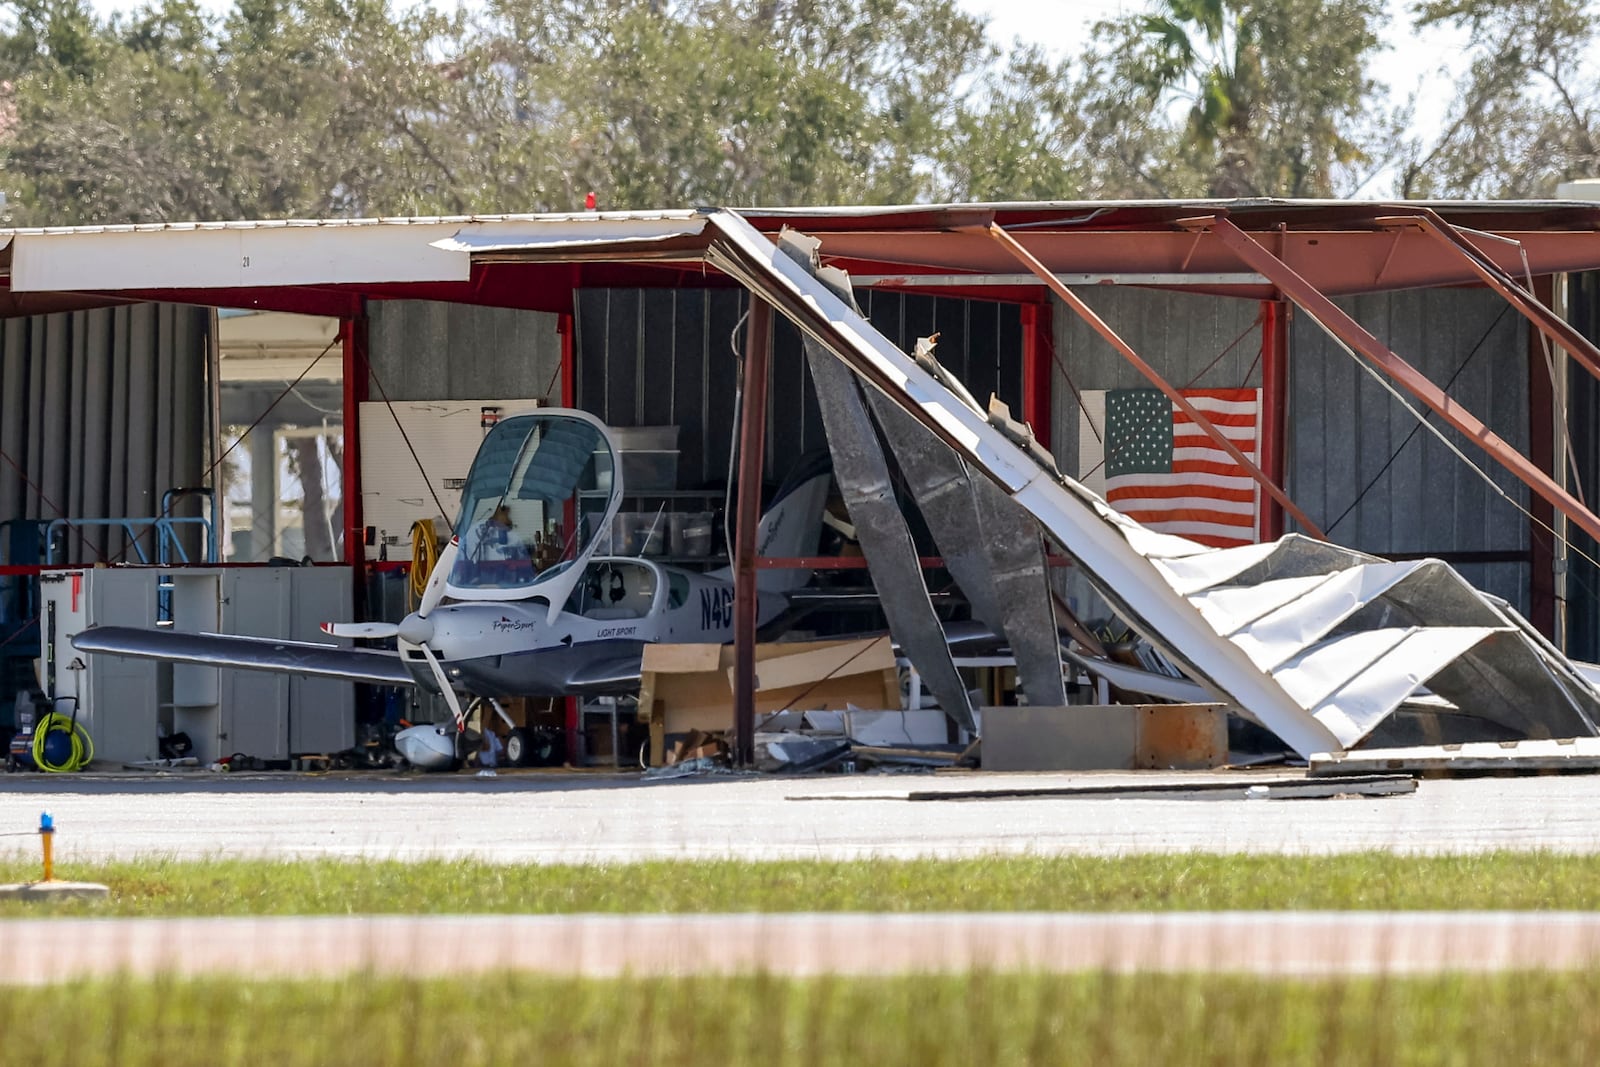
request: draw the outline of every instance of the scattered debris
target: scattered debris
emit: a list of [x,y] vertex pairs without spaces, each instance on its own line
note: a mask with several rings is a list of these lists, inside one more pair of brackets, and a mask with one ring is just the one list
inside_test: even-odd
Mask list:
[[1309,758],[1309,776],[1316,778],[1332,778],[1386,772],[1400,772],[1432,777],[1501,774],[1591,773],[1600,770],[1600,738],[1584,738],[1485,742],[1363,750],[1341,754],[1318,753]]
[[[840,712],[852,707],[893,707],[899,703],[899,684],[892,644],[886,636],[866,639],[761,644],[756,647],[756,711],[758,718],[781,714],[823,711]],[[650,764],[663,767],[671,762],[671,736],[693,732],[708,734],[729,731],[733,723],[731,674],[733,647],[704,644],[650,644],[643,651],[639,714],[650,725]]]
[[729,756],[729,746],[725,733],[711,733],[699,730],[693,730],[677,741],[668,752],[664,762],[667,767],[697,760],[707,760],[726,763]]
[[858,793],[790,796],[789,800],[877,800],[940,801],[1018,799],[1174,800],[1226,800],[1259,799],[1268,800],[1374,798],[1414,794],[1418,782],[1413,776],[1392,774],[1345,778],[1326,782],[1300,777],[1260,780],[1249,777],[1219,780],[1146,782],[1123,781],[1113,785],[1009,786],[998,783],[971,788],[909,791],[893,793]]
[[1438,560],[1392,562],[1294,534],[1268,544],[1219,549],[1143,527],[1055,468],[1053,460],[1002,410],[985,411],[943,384],[940,375],[890,342],[852,305],[846,276],[822,263],[817,241],[785,230],[776,244],[735,213],[717,210],[707,218],[708,260],[799,324],[811,348],[836,358],[906,411],[1032,514],[1117,612],[1208,695],[1264,725],[1301,755],[1347,750],[1382,730],[1401,706],[1441,698],[1440,717],[1468,716],[1520,736],[1593,736],[1600,732],[1600,689],[1504,601],[1475,589],[1457,572]]
[[966,754],[971,746],[951,745],[920,747],[893,745],[863,745],[858,744],[850,746],[851,757],[860,764],[872,764],[903,765],[921,767],[954,767]]
[[784,732],[780,733],[756,733],[754,740],[756,769],[764,772],[803,773],[828,769],[850,754],[852,746],[848,738],[839,735],[823,736]]
[[699,757],[670,765],[650,768],[641,777],[650,780],[660,780],[718,774],[730,774],[734,773],[730,768],[714,759],[707,757]]

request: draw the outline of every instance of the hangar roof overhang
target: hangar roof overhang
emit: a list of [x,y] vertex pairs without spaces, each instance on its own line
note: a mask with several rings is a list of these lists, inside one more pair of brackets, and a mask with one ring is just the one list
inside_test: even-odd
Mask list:
[[[1406,221],[1429,209],[1460,230],[1486,256],[1516,278],[1600,268],[1600,204],[1576,202],[1379,202],[1280,200],[1195,200],[764,209],[737,212],[769,236],[788,226],[823,237],[823,257],[865,286],[1024,302],[1046,300],[1044,287],[985,231],[991,222],[1005,228],[1065,283],[1143,285],[1258,299],[1278,296],[1275,287],[1194,219],[1225,216],[1327,295],[1480,283],[1468,263]],[[735,284],[707,262],[709,209],[309,221],[255,221],[0,230],[1,316],[139,300],[158,300],[331,315],[352,315],[364,299],[422,299],[551,311],[570,311],[573,290],[583,287],[715,287]]]

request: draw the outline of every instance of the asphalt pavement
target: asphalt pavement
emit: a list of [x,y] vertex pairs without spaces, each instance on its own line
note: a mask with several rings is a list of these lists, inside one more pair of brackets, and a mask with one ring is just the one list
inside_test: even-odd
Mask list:
[[495,778],[378,772],[346,775],[0,775],[0,853],[37,853],[32,834],[42,810],[54,815],[58,859],[233,856],[418,858],[465,856],[500,862],[615,862],[667,858],[741,857],[746,859],[959,856],[1005,853],[1112,855],[1145,852],[1330,853],[1378,849],[1412,853],[1456,853],[1501,849],[1588,852],[1600,846],[1600,775],[1425,780],[1409,795],[1298,800],[1283,799],[1128,799],[1110,795],[911,800],[909,796],[942,791],[1017,790],[1221,780],[1264,782],[1283,778],[1283,769],[1223,774],[999,774],[831,775],[797,778],[719,776],[659,781],[624,775],[551,772],[504,773]]

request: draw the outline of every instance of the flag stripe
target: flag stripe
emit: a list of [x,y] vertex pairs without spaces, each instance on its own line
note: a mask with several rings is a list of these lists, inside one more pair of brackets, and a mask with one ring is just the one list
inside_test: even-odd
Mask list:
[[1159,522],[1161,532],[1175,532],[1170,524],[1178,522],[1200,522],[1219,527],[1221,531],[1237,535],[1253,529],[1254,525],[1253,515],[1239,516],[1225,512],[1208,510],[1201,508],[1185,508],[1175,509],[1164,508],[1157,510],[1143,511],[1135,509],[1119,509],[1125,516],[1152,527]]
[[[1256,416],[1254,411],[1242,413],[1208,412],[1200,408],[1200,413],[1211,423],[1219,427],[1252,428],[1256,425]],[[1180,410],[1175,410],[1174,415],[1174,425],[1199,425],[1199,422]]]
[[[1122,486],[1116,485],[1108,487],[1106,498],[1114,502],[1130,499],[1168,499],[1175,500],[1197,496],[1197,484],[1187,478],[1180,484],[1146,484]],[[1203,497],[1208,499],[1254,505],[1256,498],[1255,486],[1249,485],[1224,484],[1215,486],[1205,486]]]
[[1246,475],[1241,475],[1239,466],[1227,458],[1217,460],[1186,459],[1174,462],[1172,469],[1173,474],[1207,474],[1227,476],[1241,479],[1241,484],[1257,484]]
[[[1219,446],[1207,435],[1196,433],[1187,429],[1174,432],[1174,448],[1188,447],[1205,448],[1216,454],[1225,454]],[[1254,451],[1255,443],[1255,436],[1253,431],[1247,434],[1243,434],[1231,428],[1221,428],[1224,436],[1237,448],[1248,455]]]
[[1254,504],[1223,501],[1213,501],[1206,498],[1186,498],[1172,499],[1161,499],[1118,502],[1117,507],[1123,513],[1137,518],[1142,515],[1156,517],[1151,521],[1163,521],[1159,516],[1174,518],[1193,518],[1202,517],[1206,520],[1249,529],[1254,525]]
[[[1254,398],[1239,400],[1226,400],[1185,392],[1184,395],[1193,407],[1210,416],[1237,415],[1249,415],[1253,420],[1256,416],[1258,404]],[[1179,409],[1175,409],[1175,414],[1181,417],[1188,417]]]
[[[1173,462],[1185,461],[1183,459],[1209,459],[1214,462],[1225,462],[1234,468],[1241,479],[1250,477],[1243,468],[1234,463],[1234,459],[1219,448],[1214,448],[1209,441],[1205,446],[1195,445],[1173,446]],[[1240,448],[1247,458],[1256,454],[1256,446],[1251,444],[1250,448]]]

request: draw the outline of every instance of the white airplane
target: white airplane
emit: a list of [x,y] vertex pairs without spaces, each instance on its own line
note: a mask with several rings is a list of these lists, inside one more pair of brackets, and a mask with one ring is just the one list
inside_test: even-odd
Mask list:
[[[459,694],[488,698],[616,693],[638,687],[643,648],[650,643],[726,643],[732,640],[734,588],[730,569],[702,573],[637,556],[602,554],[625,492],[618,450],[604,423],[582,410],[548,409],[501,420],[483,439],[463,490],[456,535],[441,554],[415,612],[396,623],[325,623],[322,631],[346,639],[395,639],[398,652],[273,639],[115,627],[91,627],[72,639],[79,651],[226,667],[292,672],[388,685],[414,684],[444,696],[460,728],[466,717]],[[792,474],[760,521],[756,543],[761,556],[815,555],[832,474],[824,464]],[[810,581],[808,571],[758,571],[758,626],[771,624],[791,608],[789,593]],[[431,726],[412,727],[419,765],[429,751],[441,752],[455,741]]]

